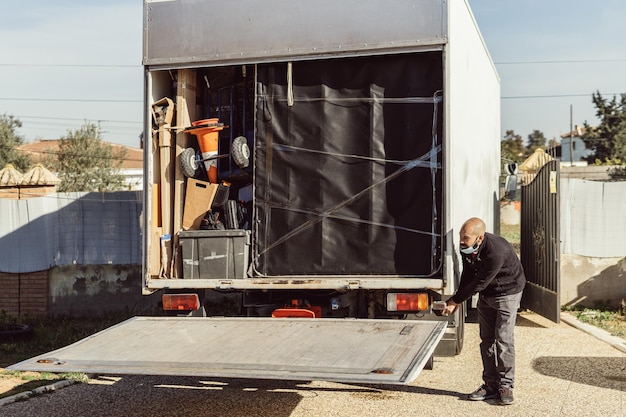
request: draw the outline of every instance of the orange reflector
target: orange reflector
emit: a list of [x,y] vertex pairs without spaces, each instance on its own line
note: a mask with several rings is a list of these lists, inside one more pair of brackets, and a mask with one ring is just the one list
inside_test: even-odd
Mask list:
[[163,294],[162,298],[163,308],[165,310],[181,310],[179,311],[188,310],[196,310],[200,308],[199,298],[197,294]]
[[312,306],[311,309],[297,308],[281,308],[277,309],[272,312],[272,318],[312,318],[321,317],[321,307]]
[[387,311],[424,311],[429,309],[429,298],[427,293],[387,293]]

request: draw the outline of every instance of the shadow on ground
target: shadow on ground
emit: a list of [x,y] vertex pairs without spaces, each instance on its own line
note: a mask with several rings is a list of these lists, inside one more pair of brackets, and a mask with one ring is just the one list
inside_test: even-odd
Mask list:
[[541,374],[571,381],[577,383],[622,391],[626,380],[626,358],[622,357],[557,357],[551,356],[536,358],[533,362],[533,369]]
[[[465,398],[465,394],[453,391],[411,386],[393,386],[362,384],[326,383],[323,387],[314,382],[234,379],[218,379],[189,377],[127,376],[121,377],[102,376],[96,378],[91,384],[79,384],[60,391],[53,396],[47,397],[46,401],[30,401],[29,415],[50,415],[50,407],[61,407],[67,415],[75,415],[93,406],[94,397],[98,399],[100,412],[99,417],[118,416],[163,415],[164,410],[169,411],[176,410],[177,414],[168,415],[197,415],[227,417],[253,416],[286,417],[291,415],[293,411],[303,399],[316,397],[323,392],[345,393],[353,401],[383,401],[397,398],[400,392],[425,394],[439,396],[450,396],[460,400]],[[20,404],[8,404],[5,411],[19,410]]]

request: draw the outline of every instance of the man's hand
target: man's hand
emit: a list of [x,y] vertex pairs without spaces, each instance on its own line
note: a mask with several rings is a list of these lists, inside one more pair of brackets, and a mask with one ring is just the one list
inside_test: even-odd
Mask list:
[[458,308],[459,304],[458,304],[451,299],[448,299],[446,303],[446,308],[442,311],[442,315],[445,316],[452,314],[456,313],[455,312]]

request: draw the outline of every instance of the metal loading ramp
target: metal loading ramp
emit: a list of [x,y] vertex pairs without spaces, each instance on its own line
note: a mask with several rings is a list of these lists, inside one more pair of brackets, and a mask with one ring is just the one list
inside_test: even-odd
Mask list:
[[392,384],[407,384],[415,379],[428,361],[445,330],[447,322],[411,321],[405,320],[233,318],[153,317],[135,317],[68,346],[24,361],[6,368],[12,370],[64,373],[77,372],[102,374],[161,375],[300,380],[320,380],[359,383]]

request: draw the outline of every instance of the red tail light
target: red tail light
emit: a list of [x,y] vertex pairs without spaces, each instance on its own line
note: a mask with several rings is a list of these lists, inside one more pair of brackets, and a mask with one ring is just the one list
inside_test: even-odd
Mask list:
[[184,311],[195,310],[199,309],[200,305],[199,298],[197,294],[163,294],[162,298],[163,310],[169,310]]
[[387,293],[387,311],[401,311],[405,312],[412,311],[425,311],[429,309],[429,298],[427,293]]

